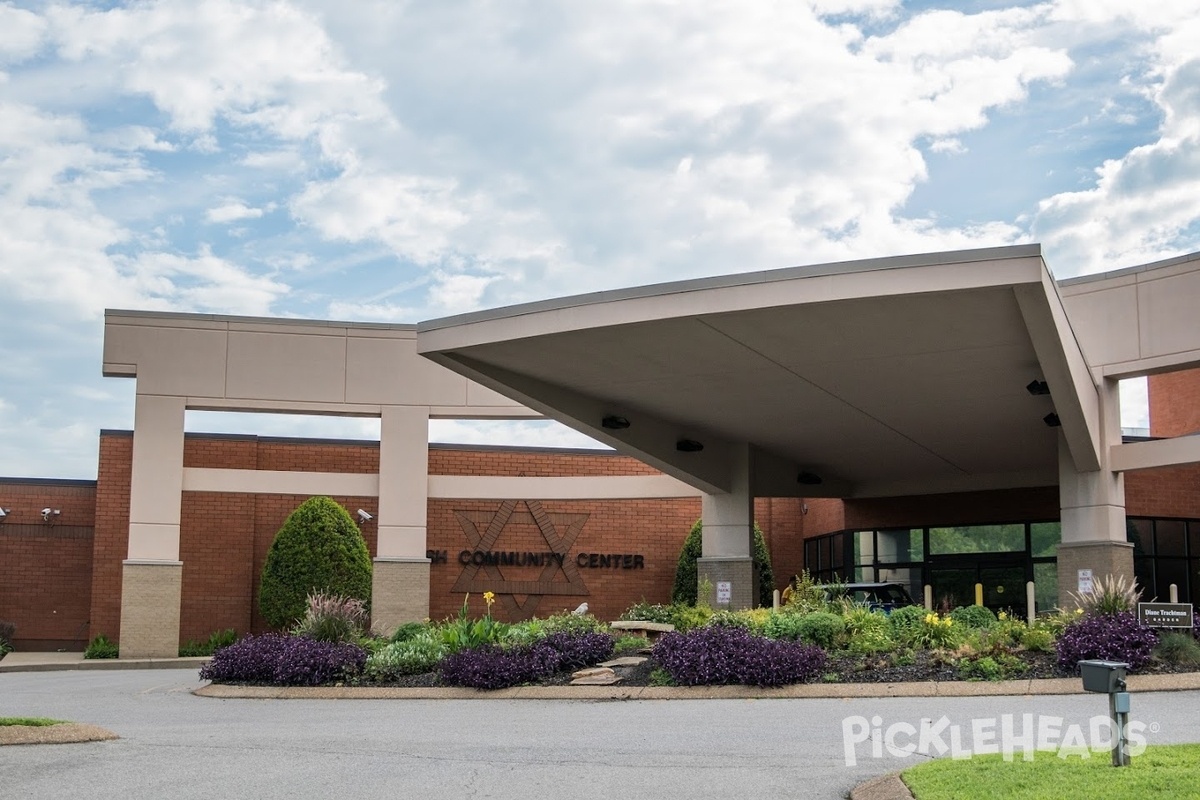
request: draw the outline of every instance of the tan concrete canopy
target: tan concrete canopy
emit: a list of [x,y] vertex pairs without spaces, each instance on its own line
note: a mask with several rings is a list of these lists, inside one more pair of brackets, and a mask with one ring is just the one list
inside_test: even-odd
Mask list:
[[[418,326],[418,353],[710,493],[730,491],[736,452],[749,444],[752,455],[752,491],[760,496],[879,496],[1053,484],[1058,481],[1058,432],[1042,419],[1056,412],[1077,469],[1098,469],[1100,448],[1097,393],[1038,244],[782,269],[570,297],[424,322]],[[1053,395],[1033,396],[1025,388],[1032,380],[1047,381]],[[627,429],[607,429],[601,422],[609,414],[629,420]],[[677,449],[684,438],[704,444],[698,453]]]

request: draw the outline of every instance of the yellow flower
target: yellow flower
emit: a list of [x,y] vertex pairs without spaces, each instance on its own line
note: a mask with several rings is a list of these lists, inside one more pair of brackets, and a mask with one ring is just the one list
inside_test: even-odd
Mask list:
[[490,607],[494,603],[495,599],[495,594],[490,591],[486,591],[483,595],[486,604]]
[[1081,608],[1077,608],[1075,611],[1076,615],[1082,615],[1085,611]]
[[998,619],[1002,621],[1007,620],[1008,616],[1006,612],[1002,611],[998,614]]
[[928,624],[935,624],[938,619],[936,614],[930,613],[925,616],[924,621]]

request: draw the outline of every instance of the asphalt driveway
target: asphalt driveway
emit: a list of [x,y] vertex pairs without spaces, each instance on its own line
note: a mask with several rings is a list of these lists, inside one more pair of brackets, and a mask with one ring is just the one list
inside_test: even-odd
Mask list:
[[[121,735],[116,741],[68,745],[11,746],[0,749],[0,797],[250,798],[387,797],[552,799],[557,798],[840,798],[861,781],[905,766],[924,756],[875,758],[870,740],[852,746],[854,766],[848,766],[843,729],[887,728],[898,722],[920,727],[922,719],[941,721],[943,740],[955,724],[970,730],[973,721],[1029,714],[1087,731],[1090,718],[1108,710],[1103,696],[624,701],[614,702],[531,700],[222,700],[194,697],[189,691],[201,685],[192,669],[0,674],[0,716],[37,715],[98,724]],[[1132,719],[1144,723],[1149,743],[1200,742],[1200,691],[1135,694]]]

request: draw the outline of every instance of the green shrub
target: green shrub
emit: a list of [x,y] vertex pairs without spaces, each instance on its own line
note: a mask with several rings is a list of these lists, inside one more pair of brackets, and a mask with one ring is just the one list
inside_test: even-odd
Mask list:
[[469,599],[470,595],[466,594],[457,619],[447,620],[439,626],[439,634],[448,652],[452,654],[468,648],[476,648],[482,645],[497,645],[508,637],[511,625],[492,619],[490,608],[495,596],[490,592],[484,592],[487,611],[482,618],[475,620],[468,618]]
[[810,644],[814,644],[828,650],[837,648],[843,638],[845,631],[845,621],[838,615],[828,612],[819,611],[801,615],[780,615],[781,620],[789,618],[797,620],[797,639]]
[[762,625],[762,635],[770,639],[794,641],[802,639],[804,629],[803,622],[808,615],[789,613],[772,613]]
[[364,669],[364,675],[367,680],[375,682],[386,682],[393,681],[403,676],[434,671],[448,651],[444,642],[437,632],[428,627],[403,640],[390,643],[368,657]]
[[110,659],[119,657],[119,649],[118,644],[113,642],[103,633],[99,633],[90,641],[84,653],[84,659]]
[[1191,666],[1200,665],[1200,644],[1190,634],[1179,632],[1165,632],[1160,635],[1158,644],[1154,648],[1153,655],[1155,659],[1169,664],[1183,666]]
[[652,622],[662,624],[672,624],[673,611],[671,606],[663,604],[651,604],[643,600],[632,605],[618,617],[623,621],[635,621]]
[[614,644],[614,649],[613,653],[614,657],[621,656],[635,655],[650,647],[649,641],[644,637],[636,635],[628,635],[617,638]]
[[551,615],[542,621],[543,637],[555,633],[608,633],[608,625],[590,614],[578,615],[568,612]]
[[989,629],[995,627],[998,621],[995,613],[986,607],[977,605],[961,606],[952,610],[949,617],[956,623],[974,629]]
[[734,611],[723,610],[714,612],[706,625],[720,625],[743,628],[756,635],[765,635],[765,625],[770,618],[775,615],[770,608],[753,609]]
[[845,628],[844,636],[849,650],[858,653],[875,653],[892,649],[894,642],[890,634],[890,627],[887,615],[881,612],[861,607],[849,610],[843,617]]
[[354,642],[362,637],[367,622],[367,615],[363,603],[356,599],[318,592],[309,595],[307,599],[308,606],[305,615],[293,628],[293,634],[331,643]]
[[359,600],[366,604],[370,600],[372,567],[365,541],[349,513],[329,497],[315,496],[304,502],[290,515],[274,538],[263,568],[259,593],[259,609],[267,623],[277,629],[292,626],[305,614],[308,596],[316,591]]
[[953,619],[949,617],[941,617],[937,614],[932,612],[926,612],[921,621],[921,625],[915,640],[913,646],[925,649],[941,649],[955,647],[964,637],[965,626],[955,624]]
[[1020,635],[1019,644],[1027,650],[1039,652],[1048,652],[1053,649],[1054,637],[1049,630],[1042,628],[1035,627],[1031,628],[1026,628]]
[[670,622],[678,632],[686,632],[704,626],[712,616],[712,610],[705,606],[692,606],[680,603],[670,605],[671,613]]
[[996,681],[1016,678],[1023,674],[1027,669],[1026,665],[1017,657],[1002,650],[996,650],[989,653],[966,657],[960,660],[958,666],[958,674],[961,680],[976,681]]
[[[697,560],[702,554],[702,521],[696,521],[686,539],[678,560],[672,598],[675,603],[694,605],[697,601],[698,583]],[[769,555],[762,532],[756,523],[753,528],[753,563],[759,579],[759,590],[758,605],[768,607],[773,605],[774,579]]]
[[421,634],[431,629],[429,623],[411,622],[400,624],[391,634],[390,639],[393,642],[402,642]]
[[915,645],[919,642],[924,618],[928,612],[921,606],[906,606],[893,610],[888,617],[888,621],[892,637],[896,642],[910,647]]
[[800,574],[795,576],[782,593],[782,610],[793,613],[805,613],[828,610],[828,594],[826,589],[816,583],[807,570],[802,570]]
[[199,657],[212,656],[217,650],[235,643],[238,635],[234,629],[226,629],[212,633],[206,641],[202,642],[195,640],[190,640],[179,648],[179,657]]

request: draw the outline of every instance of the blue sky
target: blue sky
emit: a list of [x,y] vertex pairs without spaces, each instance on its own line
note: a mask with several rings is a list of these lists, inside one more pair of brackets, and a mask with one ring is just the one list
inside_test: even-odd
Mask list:
[[[1040,241],[1057,277],[1085,274],[1200,250],[1200,0],[1148,3],[1078,0],[1030,4],[821,0],[770,4],[722,2],[229,2],[0,4],[0,476],[95,477],[97,429],[131,427],[133,383],[99,376],[102,316],[105,307],[405,322],[558,295],[677,279],[844,259]],[[373,436],[371,422],[189,413],[188,428],[300,435]],[[554,424],[440,423],[433,425],[433,439],[577,445],[587,440]],[[1133,386],[1125,423],[1144,425]]]

